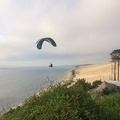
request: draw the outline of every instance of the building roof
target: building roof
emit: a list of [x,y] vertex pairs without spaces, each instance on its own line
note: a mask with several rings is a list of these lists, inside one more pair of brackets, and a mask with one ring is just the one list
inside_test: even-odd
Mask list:
[[108,83],[113,84],[119,87],[120,87],[120,81],[107,80],[104,80]]

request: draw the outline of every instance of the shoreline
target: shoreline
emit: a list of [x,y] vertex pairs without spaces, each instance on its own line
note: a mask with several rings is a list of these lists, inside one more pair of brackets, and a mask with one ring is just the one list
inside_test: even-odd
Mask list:
[[[109,62],[105,63],[93,64],[90,64],[82,66],[78,66],[74,68],[75,74],[75,76],[73,80],[75,82],[78,80],[76,79],[81,79],[85,78],[87,82],[90,82],[91,83],[96,80],[100,80],[102,81],[109,80],[113,80],[113,75],[111,73],[111,63]],[[67,78],[70,78],[71,74],[70,74],[71,72],[70,70],[70,73],[67,74]]]
[[[113,76],[111,70],[111,62],[106,62],[106,63],[90,64],[82,65],[78,65],[74,67],[74,68],[66,74],[66,76],[65,80],[62,81],[64,82],[68,80],[73,77],[73,81],[76,82],[78,78],[79,79],[84,79],[82,78],[86,79],[86,81],[91,83],[96,80],[100,80],[102,81],[109,80],[113,80]],[[72,75],[72,71],[73,69],[75,73],[75,74],[74,78]]]
[[[100,81],[108,80],[111,70],[111,63],[109,62],[107,63],[94,64],[78,65],[74,66],[74,67],[67,71],[65,76],[63,80],[62,80],[57,83],[65,84],[63,83],[68,82],[73,78],[73,83],[69,86],[68,87],[72,86],[76,81],[77,83],[77,79],[80,79],[85,78],[87,82],[90,82],[91,83],[96,80],[102,80]],[[10,107],[4,110],[0,111],[1,116],[2,115],[12,109],[16,109],[16,108],[24,106],[27,100],[29,100],[29,98],[35,95],[39,95],[40,92],[44,90],[46,90],[49,88],[44,88],[44,89],[37,91],[35,91],[33,95],[32,95],[27,98],[26,98],[18,104],[16,105],[8,106]],[[75,72],[75,76],[73,77],[72,74],[72,70],[76,71]],[[55,84],[57,84],[56,81]]]
[[29,93],[28,96],[22,100],[16,103],[8,104],[5,106],[3,105],[0,109],[0,116],[1,116],[6,113],[10,111],[12,109],[16,109],[25,105],[26,101],[28,101],[30,97],[35,96],[33,95],[39,96],[39,93],[43,91],[47,91],[48,90],[50,85],[55,85],[62,82],[65,78],[67,73],[71,71],[74,67],[74,66],[70,68],[65,72],[64,76],[63,74],[63,79],[62,77],[58,80],[56,81],[55,79],[54,83],[52,80],[51,82],[49,78],[47,75],[47,79],[49,79],[49,85],[48,85],[45,87],[34,89],[33,94],[30,95]]

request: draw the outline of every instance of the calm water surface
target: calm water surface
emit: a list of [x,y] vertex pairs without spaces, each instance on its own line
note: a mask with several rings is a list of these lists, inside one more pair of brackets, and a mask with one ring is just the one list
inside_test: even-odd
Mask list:
[[46,88],[49,84],[50,86],[50,81],[59,82],[64,79],[67,71],[72,69],[74,67],[72,66],[59,66],[57,67],[50,68],[48,67],[38,67],[26,68],[0,68],[0,111],[4,108],[2,107],[6,108],[9,106],[11,106],[19,104],[31,95],[33,95],[33,94],[41,89]]

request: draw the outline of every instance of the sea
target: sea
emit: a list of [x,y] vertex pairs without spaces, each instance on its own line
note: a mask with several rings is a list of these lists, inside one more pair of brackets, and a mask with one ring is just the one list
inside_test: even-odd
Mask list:
[[33,95],[37,92],[38,92],[46,88],[50,85],[54,83],[56,83],[60,82],[65,79],[65,77],[68,71],[72,70],[75,67],[72,65],[62,65],[60,66],[56,66],[52,68],[48,67],[24,67],[4,68],[0,68],[0,111],[2,111],[6,109],[11,108],[18,105],[23,101]]

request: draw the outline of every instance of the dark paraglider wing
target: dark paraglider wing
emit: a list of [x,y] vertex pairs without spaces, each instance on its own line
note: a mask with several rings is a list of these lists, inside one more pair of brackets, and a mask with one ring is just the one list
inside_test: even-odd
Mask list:
[[41,39],[36,42],[37,44],[37,48],[40,49],[42,48],[42,45],[44,41],[44,37],[43,39]]
[[37,48],[40,49],[41,49],[44,41],[47,41],[48,42],[55,47],[57,46],[55,42],[52,38],[43,38],[41,39],[36,42],[37,44]]
[[50,43],[55,47],[57,46],[55,42],[52,38],[46,38],[45,40]]

